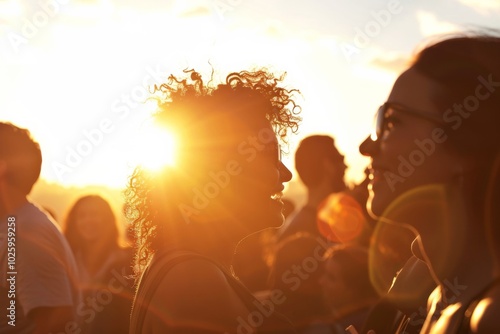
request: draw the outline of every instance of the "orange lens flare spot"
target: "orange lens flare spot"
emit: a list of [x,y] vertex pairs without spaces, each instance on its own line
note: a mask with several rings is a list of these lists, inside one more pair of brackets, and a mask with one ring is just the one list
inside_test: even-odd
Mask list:
[[322,235],[334,242],[340,242],[344,243],[352,240],[359,236],[362,232],[366,223],[366,219],[359,203],[350,195],[343,193],[339,193],[337,194],[331,194],[319,207],[317,219],[318,228]]

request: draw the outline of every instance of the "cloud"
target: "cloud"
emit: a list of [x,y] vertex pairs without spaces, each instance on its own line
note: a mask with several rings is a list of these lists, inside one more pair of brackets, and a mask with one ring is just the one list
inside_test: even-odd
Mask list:
[[492,10],[493,11],[498,12],[500,11],[500,1],[496,0],[458,0],[458,2],[484,15],[491,15]]
[[371,66],[391,72],[400,73],[405,70],[408,66],[410,62],[411,58],[400,55],[399,56],[387,57],[382,57],[374,58],[370,63]]
[[435,14],[420,10],[416,12],[417,20],[419,24],[419,28],[422,35],[426,37],[457,32],[462,30],[459,26],[449,22],[439,20]]
[[205,6],[197,6],[199,7],[190,8],[183,11],[179,14],[180,17],[189,18],[191,18],[203,16],[207,16],[212,15],[212,10],[209,8]]
[[279,20],[275,19],[271,19],[273,20],[267,20],[262,26],[264,30],[265,34],[266,34],[271,37],[276,38],[281,38],[287,35],[287,30],[283,22]]
[[202,17],[211,16],[216,8],[210,1],[204,0],[193,0],[189,1],[179,0],[175,0],[171,2],[170,9],[174,16],[181,18],[198,18]]

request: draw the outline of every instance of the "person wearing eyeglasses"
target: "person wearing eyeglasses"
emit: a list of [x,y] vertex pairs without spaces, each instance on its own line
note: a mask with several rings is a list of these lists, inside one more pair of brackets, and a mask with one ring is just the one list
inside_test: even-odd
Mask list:
[[[170,76],[168,83],[155,87],[160,102],[155,121],[175,134],[178,155],[175,167],[166,167],[158,173],[150,173],[138,167],[131,177],[127,195],[129,217],[133,217],[137,243],[137,273],[140,278],[131,316],[130,333],[191,333],[295,333],[293,326],[286,318],[275,311],[287,296],[275,293],[267,303],[260,303],[231,272],[231,263],[236,245],[245,236],[268,227],[279,227],[283,222],[281,195],[285,184],[293,176],[280,160],[280,148],[278,139],[285,141],[289,133],[297,130],[300,108],[294,101],[296,90],[288,90],[281,87],[282,78],[263,70],[230,73],[221,84],[204,83],[200,74],[194,71],[187,71],[188,78]],[[162,143],[150,143],[160,148]]]
[[[402,225],[417,235],[411,249],[416,259],[425,263],[429,274],[437,286],[429,296],[427,310],[420,310],[423,318],[414,320],[423,327],[420,333],[500,333],[500,281],[498,272],[500,213],[500,183],[499,178],[500,162],[500,63],[500,33],[470,33],[445,38],[430,44],[418,52],[410,67],[398,77],[387,100],[377,112],[375,130],[360,146],[360,152],[371,158],[370,195],[367,208],[378,218],[378,231]],[[408,269],[395,281],[398,291],[411,293],[414,289],[410,283],[421,270]],[[406,323],[395,332],[404,333]]]

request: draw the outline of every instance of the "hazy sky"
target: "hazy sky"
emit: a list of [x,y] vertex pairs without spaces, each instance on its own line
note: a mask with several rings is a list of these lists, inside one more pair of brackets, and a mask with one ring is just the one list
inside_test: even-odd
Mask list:
[[116,186],[122,186],[134,163],[144,158],[137,142],[149,132],[146,121],[150,106],[144,103],[148,87],[167,78],[169,74],[180,74],[184,68],[194,68],[203,73],[210,73],[212,65],[220,79],[232,71],[264,66],[277,73],[287,72],[286,83],[287,87],[300,89],[303,121],[299,134],[291,140],[290,155],[284,162],[291,167],[296,143],[303,137],[313,133],[326,133],[334,136],[350,167],[348,174],[349,180],[359,180],[367,163],[358,153],[358,145],[370,131],[374,112],[387,96],[395,78],[405,65],[418,44],[438,34],[478,27],[500,28],[500,0],[422,0],[418,1],[340,0],[291,1],[287,0],[210,0],[73,1],[69,0],[31,1],[0,0],[0,120],[7,121],[29,128],[42,147],[44,158],[42,178],[68,185],[102,184]]

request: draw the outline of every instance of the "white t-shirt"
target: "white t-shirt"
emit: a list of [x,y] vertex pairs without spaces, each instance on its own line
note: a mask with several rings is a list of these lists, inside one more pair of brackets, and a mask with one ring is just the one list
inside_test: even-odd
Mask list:
[[[29,201],[14,213],[15,220],[14,224],[6,217],[1,217],[0,226],[0,291],[1,295],[0,333],[20,332],[33,325],[26,319],[29,312],[38,307],[49,307],[74,306],[76,321],[76,308],[80,301],[80,297],[76,277],[77,271],[74,257],[68,244],[57,224],[50,219],[47,214]],[[12,298],[12,284],[15,280],[15,328],[12,324],[12,318],[7,316],[13,312],[4,309],[4,300],[8,303],[6,307],[10,306]],[[15,261],[13,267],[9,267],[8,256],[12,259],[12,253],[15,253]],[[12,232],[15,240],[13,245]]]

